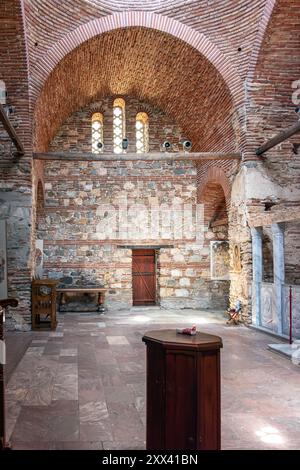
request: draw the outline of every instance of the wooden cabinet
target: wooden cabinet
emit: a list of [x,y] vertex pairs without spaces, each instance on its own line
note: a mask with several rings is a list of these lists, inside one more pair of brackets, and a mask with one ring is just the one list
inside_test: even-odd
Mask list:
[[57,281],[49,279],[40,279],[32,281],[32,329],[35,330],[43,328],[51,328],[51,331],[55,329],[57,324],[56,317],[56,289]]
[[147,346],[147,450],[220,450],[220,349],[223,345],[220,337],[197,332],[194,336],[178,334],[175,330],[159,330],[146,332],[143,339]]

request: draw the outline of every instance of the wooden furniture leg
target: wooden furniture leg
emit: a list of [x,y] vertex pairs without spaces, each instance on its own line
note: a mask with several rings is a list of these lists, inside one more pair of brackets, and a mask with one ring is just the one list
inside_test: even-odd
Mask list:
[[61,311],[61,306],[63,302],[63,297],[64,293],[62,292],[60,293],[59,302],[59,311]]
[[36,327],[35,314],[33,314],[32,317],[32,328],[35,329]]
[[[54,312],[52,312],[51,319],[51,330],[55,330],[56,328],[56,314],[55,316]],[[55,307],[53,308],[56,308],[56,304]]]
[[98,295],[98,312],[100,313],[104,313],[105,311],[104,304],[103,306],[104,300],[104,296],[102,292],[99,292]]

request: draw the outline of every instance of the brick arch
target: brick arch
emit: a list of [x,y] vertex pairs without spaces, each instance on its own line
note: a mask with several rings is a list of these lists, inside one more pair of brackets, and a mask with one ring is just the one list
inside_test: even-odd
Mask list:
[[204,192],[205,188],[208,183],[213,183],[218,184],[222,187],[224,194],[226,202],[228,208],[230,204],[231,186],[230,182],[223,169],[216,167],[211,167],[205,174],[205,176],[198,181],[198,190],[197,199],[200,203]]
[[205,176],[198,181],[197,198],[197,202],[200,204],[204,204],[204,219],[205,223],[209,223],[217,211],[228,220],[228,211],[230,203],[231,185],[229,180],[224,171],[218,167],[211,167],[205,174]]
[[154,111],[153,108],[149,103],[145,103],[141,104],[139,103],[136,109],[136,114],[143,112],[147,114],[150,120],[154,115]]
[[96,113],[101,113],[105,118],[105,111],[103,107],[102,103],[95,102],[97,103],[92,103],[90,107],[89,118],[92,119],[93,114]]
[[152,29],[169,34],[193,47],[209,61],[222,76],[229,89],[236,106],[240,105],[244,99],[243,83],[234,65],[220,50],[216,45],[211,42],[205,35],[178,21],[162,15],[154,13],[142,11],[130,11],[117,13],[104,17],[95,19],[80,26],[66,35],[49,50],[41,61],[36,63],[32,70],[31,98],[34,104],[41,90],[48,77],[58,64],[64,57],[82,44],[90,39],[107,32],[122,28],[139,27],[144,27],[148,29]]

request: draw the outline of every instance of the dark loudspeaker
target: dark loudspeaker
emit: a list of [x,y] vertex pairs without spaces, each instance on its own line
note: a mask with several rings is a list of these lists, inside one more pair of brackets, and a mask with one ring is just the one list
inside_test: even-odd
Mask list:
[[192,145],[191,141],[187,140],[186,140],[182,142],[183,147],[183,151],[184,150],[186,151],[191,149]]
[[171,143],[168,141],[164,141],[162,145],[163,149],[167,150],[171,149]]
[[123,138],[122,141],[122,149],[125,150],[128,148],[128,144],[129,144],[128,138]]

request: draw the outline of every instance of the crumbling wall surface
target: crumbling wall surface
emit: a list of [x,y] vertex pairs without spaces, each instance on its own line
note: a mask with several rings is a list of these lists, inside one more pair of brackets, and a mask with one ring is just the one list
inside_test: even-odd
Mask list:
[[9,119],[16,131],[25,149],[25,155],[16,155],[16,150],[2,124],[0,124],[0,220],[6,220],[7,234],[8,296],[19,300],[17,309],[7,308],[6,324],[7,328],[26,330],[30,321],[30,285],[32,268],[31,263],[32,239],[32,215],[33,211],[32,190],[31,160],[32,154],[32,137],[29,110],[28,77],[27,60],[22,15],[20,2],[16,0],[2,0],[0,14],[0,79],[5,82],[7,91],[7,104],[11,109]]

